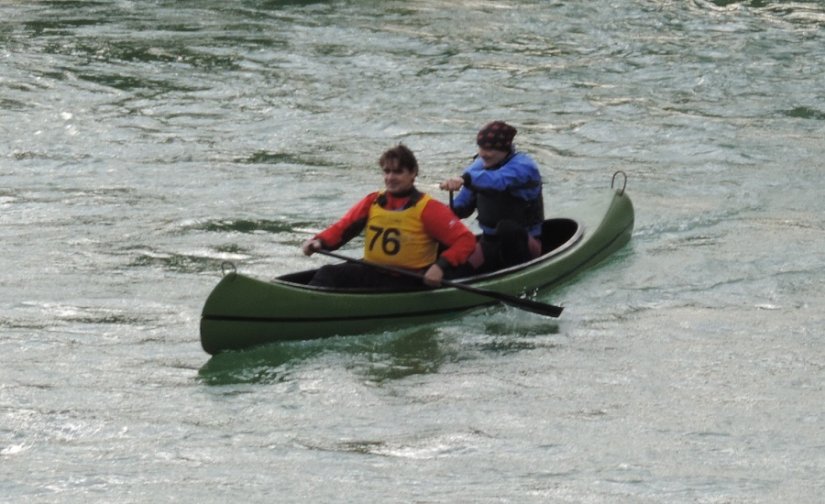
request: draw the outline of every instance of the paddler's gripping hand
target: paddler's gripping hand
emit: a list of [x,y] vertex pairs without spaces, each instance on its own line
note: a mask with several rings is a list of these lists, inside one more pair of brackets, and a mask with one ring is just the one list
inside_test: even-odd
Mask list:
[[302,244],[302,249],[303,253],[307,256],[311,256],[313,253],[322,249],[322,243],[319,239],[315,238],[311,238],[307,240]]
[[450,178],[439,184],[440,189],[445,190],[452,191],[456,191],[462,188],[464,182],[462,178]]
[[432,264],[425,273],[423,279],[425,284],[431,287],[436,287],[440,286],[443,279],[444,273],[443,269],[437,264]]

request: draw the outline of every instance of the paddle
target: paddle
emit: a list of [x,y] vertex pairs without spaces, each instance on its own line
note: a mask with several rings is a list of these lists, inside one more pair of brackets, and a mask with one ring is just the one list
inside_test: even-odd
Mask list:
[[[494,299],[511,306],[545,316],[555,317],[559,317],[564,307],[562,307],[517,297],[502,293],[479,288],[461,283],[448,280],[441,280],[443,285],[473,293],[477,295]],[[316,250],[317,253],[342,260],[346,262],[365,265],[377,269],[419,279],[423,281],[423,275],[407,270],[390,266],[369,262],[324,250]]]

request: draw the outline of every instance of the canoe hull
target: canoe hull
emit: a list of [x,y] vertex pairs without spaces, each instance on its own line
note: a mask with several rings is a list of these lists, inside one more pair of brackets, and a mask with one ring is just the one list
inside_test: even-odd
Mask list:
[[317,317],[310,319],[259,318],[251,319],[201,319],[201,343],[206,353],[215,354],[229,350],[237,350],[278,341],[304,340],[343,335],[363,334],[402,327],[407,327],[455,317],[463,308],[448,311],[422,311],[408,314],[398,313],[387,314],[383,317],[377,316],[352,317],[344,315],[322,319]]
[[[311,339],[342,335],[362,334],[427,323],[459,316],[468,310],[497,303],[489,298],[453,288],[399,292],[349,292],[312,288],[296,283],[279,280],[265,282],[233,272],[225,276],[213,290],[205,304],[200,325],[201,343],[206,352],[214,354],[229,350],[237,350],[277,341]],[[624,191],[609,190],[557,220],[568,219],[578,224],[578,232],[571,242],[553,252],[520,266],[471,281],[472,286],[517,296],[547,289],[559,284],[606,258],[630,240],[634,222],[633,204]]]

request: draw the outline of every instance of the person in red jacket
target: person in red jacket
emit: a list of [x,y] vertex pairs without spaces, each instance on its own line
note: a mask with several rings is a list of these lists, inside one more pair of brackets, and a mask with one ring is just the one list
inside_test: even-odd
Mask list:
[[[364,261],[422,272],[424,284],[437,287],[445,277],[456,276],[476,246],[475,236],[446,205],[426,194],[418,191],[414,185],[418,170],[418,163],[412,151],[404,145],[399,145],[384,152],[378,162],[383,172],[385,190],[372,192],[358,202],[337,222],[302,244],[303,254],[310,255],[318,250],[335,250],[365,231]],[[320,267],[309,285],[331,287],[393,287],[406,288],[420,286],[422,282],[415,278],[388,273],[368,265],[353,263],[344,263]]]

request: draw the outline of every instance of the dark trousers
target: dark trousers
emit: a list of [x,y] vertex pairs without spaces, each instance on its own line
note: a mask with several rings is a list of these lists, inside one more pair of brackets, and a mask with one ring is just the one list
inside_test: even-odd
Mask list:
[[308,285],[315,286],[342,288],[372,288],[410,290],[425,287],[421,279],[405,276],[383,271],[365,264],[349,263],[326,265],[319,268]]
[[534,257],[530,245],[528,234],[525,228],[510,220],[503,220],[497,225],[495,235],[485,234],[480,238],[478,245],[480,249],[483,262],[476,268],[476,274],[485,273],[505,268],[528,261]]

